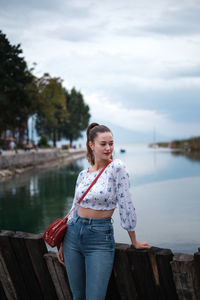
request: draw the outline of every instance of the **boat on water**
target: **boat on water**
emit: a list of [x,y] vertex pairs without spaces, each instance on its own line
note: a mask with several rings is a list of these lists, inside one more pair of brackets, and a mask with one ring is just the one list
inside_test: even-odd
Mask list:
[[120,153],[125,153],[127,151],[124,149],[120,149]]

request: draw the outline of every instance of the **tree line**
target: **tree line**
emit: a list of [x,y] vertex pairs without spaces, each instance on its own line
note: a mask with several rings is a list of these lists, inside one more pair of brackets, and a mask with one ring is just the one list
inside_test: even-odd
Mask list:
[[82,136],[82,131],[87,128],[90,117],[89,107],[85,102],[82,93],[74,88],[69,91],[63,87],[63,80],[58,77],[52,77],[47,73],[40,77],[37,77],[33,74],[35,66],[29,69],[22,53],[21,44],[15,45],[11,45],[5,34],[0,30],[0,138],[6,137],[6,132],[10,132],[12,137],[16,137],[20,144],[28,134],[28,119],[34,115],[36,119],[36,129],[37,133],[40,137],[47,136],[49,140],[53,141],[53,145],[56,146],[56,142],[63,138],[68,139],[72,146],[72,142]]

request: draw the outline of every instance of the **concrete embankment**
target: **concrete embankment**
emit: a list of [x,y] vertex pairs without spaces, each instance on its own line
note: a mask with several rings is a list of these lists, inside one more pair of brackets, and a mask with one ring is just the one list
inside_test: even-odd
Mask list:
[[64,165],[68,164],[80,158],[85,157],[86,153],[85,149],[77,149],[63,150],[55,148],[56,149],[45,149],[31,150],[30,152],[26,152],[20,149],[17,153],[10,151],[5,151],[0,157],[0,179],[15,175],[20,174],[30,169],[35,167],[40,168],[49,167],[58,163],[58,162]]

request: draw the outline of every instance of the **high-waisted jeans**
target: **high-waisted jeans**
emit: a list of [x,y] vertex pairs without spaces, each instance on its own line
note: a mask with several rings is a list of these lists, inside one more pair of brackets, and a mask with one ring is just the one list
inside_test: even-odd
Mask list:
[[96,219],[83,218],[78,216],[78,217],[72,219],[68,224],[63,246],[64,254],[64,259],[68,276],[70,286],[73,296],[73,300],[104,300],[106,295],[107,288],[113,265],[115,248],[115,245],[113,233],[112,218]]

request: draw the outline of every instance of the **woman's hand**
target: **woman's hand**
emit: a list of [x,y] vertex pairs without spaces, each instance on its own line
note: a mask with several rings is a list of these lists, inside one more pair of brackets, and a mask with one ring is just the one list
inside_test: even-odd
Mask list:
[[148,243],[144,241],[145,242],[140,242],[136,240],[136,235],[135,231],[133,231],[129,232],[131,231],[128,232],[133,246],[137,249],[148,249],[152,247],[148,244]]
[[147,249],[151,248],[151,245],[150,245],[146,242],[145,241],[143,242],[136,241],[133,245],[136,249]]
[[62,264],[65,265],[64,261],[63,250],[63,244],[61,243],[59,250],[57,254],[58,261]]

